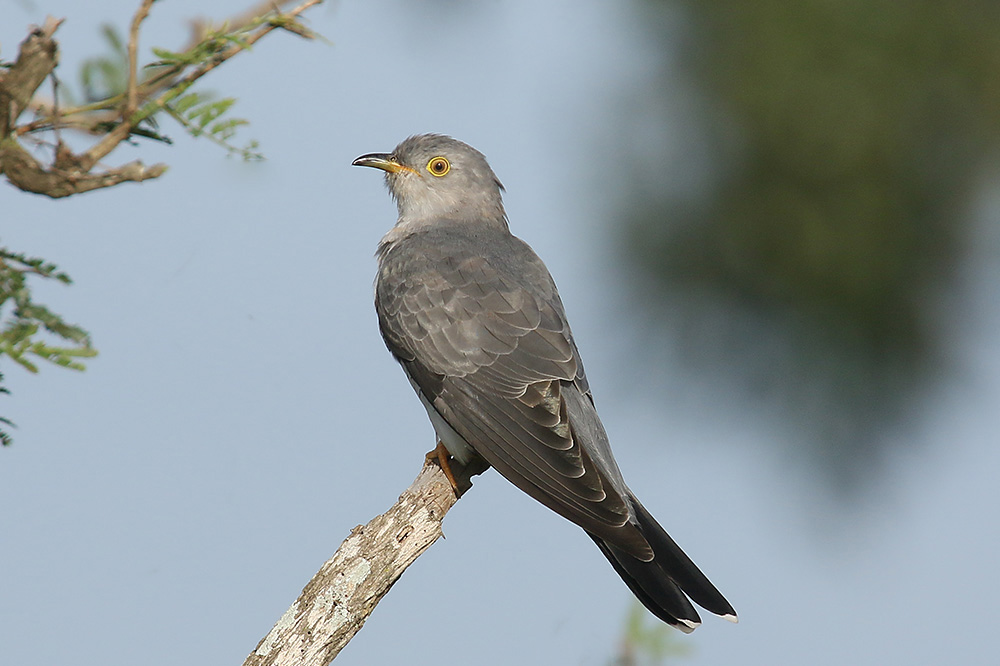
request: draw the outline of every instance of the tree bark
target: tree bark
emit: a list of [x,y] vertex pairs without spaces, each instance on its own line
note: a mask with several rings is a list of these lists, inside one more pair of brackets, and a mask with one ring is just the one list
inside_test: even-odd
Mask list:
[[361,628],[375,607],[410,564],[442,535],[441,522],[461,494],[471,486],[470,477],[487,469],[483,464],[464,468],[453,460],[450,465],[459,485],[459,493],[455,491],[436,461],[428,459],[417,478],[390,509],[363,526],[356,527],[335,553],[311,579],[297,599],[245,660],[244,666],[327,666]]
[[52,36],[63,21],[48,17],[43,26],[34,28],[26,39],[21,43],[18,57],[14,64],[4,73],[0,75],[0,137],[6,137],[11,131],[20,115],[28,105],[36,90],[50,74],[58,62],[58,46]]

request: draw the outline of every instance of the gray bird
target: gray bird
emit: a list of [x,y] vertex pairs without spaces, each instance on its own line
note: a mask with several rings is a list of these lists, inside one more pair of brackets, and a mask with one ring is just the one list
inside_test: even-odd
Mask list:
[[691,633],[701,622],[691,601],[735,623],[737,615],[731,605],[638,501],[624,481],[599,418],[558,291],[545,265],[528,245],[510,233],[502,201],[502,185],[480,151],[445,135],[427,134],[408,137],[390,153],[365,154],[352,164],[381,169],[398,208],[398,221],[379,243],[375,304],[382,336],[416,391],[446,451],[463,465],[482,459],[517,487],[586,531],[638,599],[658,618],[682,631]]

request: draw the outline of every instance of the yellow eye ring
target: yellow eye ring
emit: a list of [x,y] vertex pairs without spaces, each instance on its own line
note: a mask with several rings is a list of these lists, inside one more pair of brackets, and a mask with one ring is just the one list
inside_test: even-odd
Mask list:
[[450,163],[445,157],[439,156],[431,159],[427,164],[426,169],[432,175],[436,177],[444,177],[450,170]]

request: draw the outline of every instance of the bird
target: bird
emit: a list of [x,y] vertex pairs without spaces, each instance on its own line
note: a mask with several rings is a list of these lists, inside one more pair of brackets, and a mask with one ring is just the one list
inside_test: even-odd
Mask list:
[[399,143],[391,153],[369,153],[356,158],[351,164],[385,171],[385,181],[398,210],[398,219],[378,244],[375,304],[381,335],[416,392],[437,434],[438,451],[466,466],[476,461],[487,463],[520,490],[585,530],[639,601],[658,619],[688,634],[702,623],[693,603],[734,623],[738,621],[734,608],[637,499],[626,484],[610,448],[559,293],[546,266],[528,244],[511,234],[502,199],[504,188],[482,153],[465,143],[443,134],[416,134]]

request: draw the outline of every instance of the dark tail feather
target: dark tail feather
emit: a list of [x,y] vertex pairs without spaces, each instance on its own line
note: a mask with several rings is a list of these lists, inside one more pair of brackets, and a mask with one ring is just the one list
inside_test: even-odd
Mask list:
[[688,598],[709,611],[733,622],[737,620],[736,612],[724,597],[637,500],[630,498],[640,529],[654,551],[654,560],[646,562],[631,556],[599,538],[591,535],[622,579],[647,609],[663,621],[687,633],[694,630],[700,623],[700,618]]
[[654,615],[668,624],[686,633],[692,632],[701,622],[699,615],[682,591],[659,568],[655,561],[645,562],[639,560],[607,543],[598,537],[589,534],[607,558],[619,575],[639,601]]
[[641,530],[653,549],[655,556],[654,560],[667,575],[696,603],[705,609],[730,621],[736,621],[737,617],[736,612],[731,605],[695,564],[681,549],[648,512],[635,498],[631,498],[631,503],[636,511]]

